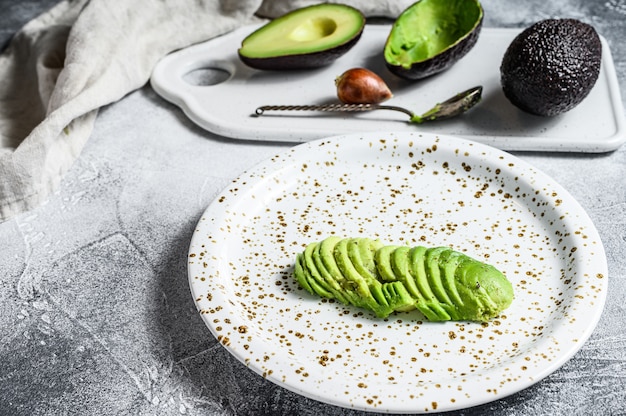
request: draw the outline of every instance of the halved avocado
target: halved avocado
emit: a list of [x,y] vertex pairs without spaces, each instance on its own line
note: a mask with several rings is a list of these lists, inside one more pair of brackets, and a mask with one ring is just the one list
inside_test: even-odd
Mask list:
[[366,20],[363,14],[358,10],[350,6],[339,4],[320,4],[297,9],[277,18],[258,29],[243,40],[242,45],[238,52],[240,59],[247,65],[256,69],[269,70],[283,70],[313,68],[328,65],[344,54],[354,46],[361,36]]
[[482,27],[483,15],[483,10],[479,0],[420,0],[403,11],[393,24],[384,48],[384,58],[387,66],[391,72],[403,78],[411,80],[421,79],[445,70],[455,63],[469,52],[475,45]]

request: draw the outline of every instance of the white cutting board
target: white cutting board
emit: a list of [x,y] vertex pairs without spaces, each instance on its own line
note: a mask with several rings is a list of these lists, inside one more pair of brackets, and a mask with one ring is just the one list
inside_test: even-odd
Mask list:
[[[613,151],[626,141],[626,122],[614,65],[606,40],[602,37],[603,57],[599,79],[587,98],[574,109],[557,117],[547,118],[530,115],[514,107],[502,94],[499,68],[504,52],[520,29],[483,28],[476,45],[467,55],[446,71],[423,80],[410,82],[400,79],[386,69],[381,53],[391,26],[368,24],[356,46],[329,66],[320,69],[291,71],[259,71],[246,66],[236,57],[243,38],[256,29],[258,25],[244,27],[220,37],[170,54],[156,65],[151,78],[151,85],[159,95],[180,107],[188,117],[200,126],[216,134],[235,139],[300,142],[341,134],[366,131],[421,131],[452,135],[488,144],[504,150],[594,152]],[[334,78],[352,67],[365,67],[379,74],[394,93],[394,97],[384,104],[403,106],[420,115],[437,103],[473,86],[483,85],[483,100],[469,112],[455,119],[418,125],[407,122],[409,117],[401,113],[381,110],[365,113],[267,112],[262,116],[255,116],[255,108],[264,105],[322,104],[337,102]],[[208,77],[213,85],[206,85],[202,77]]]

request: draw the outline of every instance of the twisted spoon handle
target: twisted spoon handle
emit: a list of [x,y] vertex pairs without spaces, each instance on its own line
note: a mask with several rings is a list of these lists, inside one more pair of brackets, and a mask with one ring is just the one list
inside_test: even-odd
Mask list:
[[413,113],[405,108],[395,106],[364,104],[325,104],[323,105],[270,105],[258,107],[255,111],[256,115],[261,115],[266,111],[311,111],[334,112],[361,112],[377,110],[390,110],[403,112],[413,118]]

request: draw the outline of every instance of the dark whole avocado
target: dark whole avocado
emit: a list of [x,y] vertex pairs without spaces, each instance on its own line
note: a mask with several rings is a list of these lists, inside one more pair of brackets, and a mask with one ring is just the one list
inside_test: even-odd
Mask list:
[[538,22],[523,31],[514,39],[505,52],[500,69],[503,92],[510,102],[525,112],[541,116],[555,116],[570,110],[585,99],[596,82],[600,71],[602,55],[602,45],[598,34],[592,26],[575,19],[547,19]]
[[322,67],[331,63],[343,55],[355,45],[361,36],[366,20],[363,14],[358,10],[350,6],[339,4],[319,4],[294,10],[269,22],[252,33],[242,41],[242,45],[238,52],[240,60],[252,68],[264,70],[285,70],[302,69]]
[[398,76],[410,80],[422,79],[440,72],[450,67],[469,52],[475,45],[481,30],[484,12],[479,0],[420,0],[410,6],[401,13],[394,23],[384,47],[384,59],[389,70]]

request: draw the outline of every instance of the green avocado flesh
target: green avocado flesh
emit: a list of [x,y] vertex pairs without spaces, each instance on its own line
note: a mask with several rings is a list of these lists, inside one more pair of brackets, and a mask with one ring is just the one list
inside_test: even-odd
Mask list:
[[448,68],[471,50],[475,44],[482,26],[483,12],[481,5],[478,0],[420,0],[408,8],[397,18],[392,27],[384,48],[384,58],[389,69],[397,75],[409,79],[420,79],[442,71]]
[[254,68],[279,70],[284,69],[296,69],[320,67],[329,64],[351,49],[361,36],[365,23],[365,18],[360,11],[349,6],[338,4],[320,4],[295,10],[275,19],[258,29],[243,40],[242,45],[238,52],[240,59],[246,64]]
[[414,247],[383,245],[380,241],[366,238],[343,238],[333,236],[307,245],[304,251],[296,256],[294,276],[300,285],[309,292],[325,298],[336,299],[341,303],[371,310],[380,318],[384,318],[395,312],[402,312],[417,309],[430,321],[487,321],[497,316],[511,304],[513,299],[513,287],[504,275],[494,267],[446,247],[427,248],[420,246]]
[[500,67],[502,88],[505,95],[514,105],[526,112],[541,116],[554,116],[572,109],[585,99],[598,79],[601,65],[602,47],[600,37],[592,26],[575,19],[547,19],[538,22],[521,32],[511,43],[505,53]]

